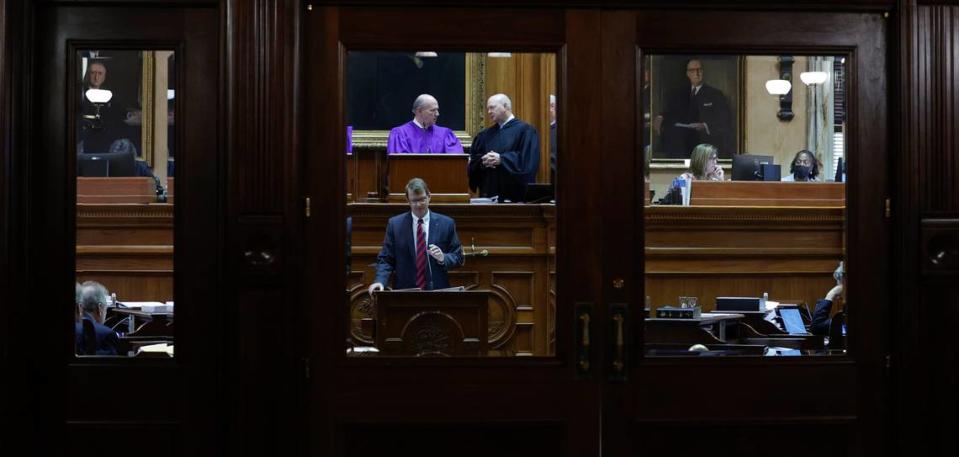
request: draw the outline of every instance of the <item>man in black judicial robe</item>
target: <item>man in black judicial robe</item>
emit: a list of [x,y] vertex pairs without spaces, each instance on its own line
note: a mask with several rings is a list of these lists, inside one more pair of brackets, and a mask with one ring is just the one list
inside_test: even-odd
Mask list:
[[527,184],[535,181],[540,159],[538,132],[530,125],[514,117],[510,100],[505,94],[495,94],[487,101],[487,114],[494,125],[480,132],[473,140],[468,169],[470,190],[478,191],[480,197],[488,197],[499,196],[499,201],[509,200],[515,202],[522,200]]

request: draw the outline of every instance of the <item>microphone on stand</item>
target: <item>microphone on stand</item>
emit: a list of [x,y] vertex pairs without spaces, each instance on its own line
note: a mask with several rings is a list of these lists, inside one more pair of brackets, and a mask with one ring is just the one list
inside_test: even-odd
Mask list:
[[481,256],[485,256],[484,257],[489,255],[489,251],[487,249],[483,249],[480,251],[476,251],[475,244],[475,237],[471,238],[470,252],[464,252],[463,257]]

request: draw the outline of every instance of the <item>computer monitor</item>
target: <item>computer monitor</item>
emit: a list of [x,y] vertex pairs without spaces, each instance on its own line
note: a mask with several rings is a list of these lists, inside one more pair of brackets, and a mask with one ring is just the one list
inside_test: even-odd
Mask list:
[[737,181],[752,181],[763,180],[761,164],[773,164],[773,156],[747,154],[733,155],[732,170],[732,180]]
[[131,151],[89,154],[80,154],[77,156],[78,164],[78,176],[91,177],[113,177],[136,176],[135,154]]
[[548,203],[554,199],[554,187],[552,184],[544,183],[528,183],[524,193],[523,201],[527,203]]

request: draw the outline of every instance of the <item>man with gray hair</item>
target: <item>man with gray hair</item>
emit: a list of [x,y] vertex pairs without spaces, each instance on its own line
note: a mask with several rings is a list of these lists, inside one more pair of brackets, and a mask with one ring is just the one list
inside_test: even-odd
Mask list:
[[421,94],[414,101],[412,111],[415,117],[411,121],[396,127],[390,131],[387,148],[387,153],[463,153],[463,148],[460,142],[451,129],[435,125],[439,115],[439,106],[437,100],[429,94]]
[[111,329],[103,324],[105,317],[109,293],[103,285],[94,281],[86,281],[78,288],[77,305],[83,318],[75,324],[76,349],[78,355],[116,355],[119,339],[116,333]]
[[512,112],[511,100],[504,94],[495,94],[488,99],[487,106],[488,117],[494,124],[477,134],[472,144],[468,172],[470,189],[478,192],[481,197],[499,197],[499,201],[522,201],[528,183],[535,182],[540,160],[540,145],[536,129],[515,117]]

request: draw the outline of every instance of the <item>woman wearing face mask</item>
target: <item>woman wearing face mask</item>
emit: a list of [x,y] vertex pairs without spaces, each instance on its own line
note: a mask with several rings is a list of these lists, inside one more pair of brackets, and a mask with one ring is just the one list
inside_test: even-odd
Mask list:
[[819,163],[814,154],[807,150],[802,150],[797,152],[792,162],[790,169],[790,174],[781,179],[785,182],[820,182],[820,170]]

